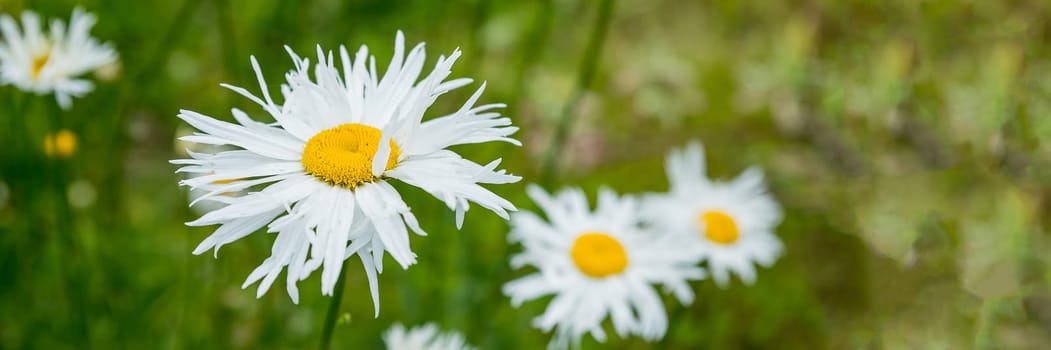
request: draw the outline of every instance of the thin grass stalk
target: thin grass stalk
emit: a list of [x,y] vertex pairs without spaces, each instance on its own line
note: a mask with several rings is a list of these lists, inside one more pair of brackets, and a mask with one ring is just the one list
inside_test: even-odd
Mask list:
[[598,67],[614,6],[614,0],[602,0],[599,9],[599,13],[596,19],[581,62],[575,88],[572,96],[564,106],[550,146],[543,159],[541,171],[541,180],[544,185],[551,185],[557,172],[559,157],[571,132],[572,126],[577,119],[576,110],[584,95],[591,85]]
[[[68,196],[69,181],[67,160],[60,156],[57,151],[50,156],[49,165],[51,170],[49,175],[54,197],[55,213],[55,230],[54,235],[58,260],[57,265],[63,278],[67,297],[71,303],[74,340],[80,348],[90,349],[90,328],[87,314],[86,287],[82,277],[92,272],[85,271],[83,261],[84,255],[79,251],[73,224],[75,219],[70,204]],[[63,117],[66,112],[60,109],[54,101],[46,101],[48,120],[47,130],[51,133],[55,133],[63,128]],[[42,96],[38,99],[45,99],[49,96]]]

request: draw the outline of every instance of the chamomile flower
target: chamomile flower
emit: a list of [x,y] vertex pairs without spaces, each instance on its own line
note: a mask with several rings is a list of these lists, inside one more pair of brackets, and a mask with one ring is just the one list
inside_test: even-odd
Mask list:
[[[388,252],[403,269],[417,262],[409,244],[409,230],[425,236],[411,210],[391,183],[395,180],[420,188],[443,201],[456,215],[458,228],[471,201],[505,218],[514,205],[479,185],[517,182],[520,178],[497,169],[500,159],[481,166],[445,148],[455,145],[501,141],[520,144],[508,136],[517,130],[508,119],[491,110],[503,104],[475,105],[484,90],[484,83],[457,112],[421,122],[426,110],[441,94],[471,83],[470,78],[445,81],[460,51],[438,58],[435,69],[419,80],[426,61],[422,43],[405,55],[404,35],[397,33],[393,60],[381,76],[364,45],[353,58],[343,46],[338,59],[318,47],[316,65],[287,49],[295,64],[281,87],[282,103],[273,100],[256,59],[251,59],[261,90],[261,98],[240,87],[223,85],[260,105],[275,122],[259,122],[237,109],[231,111],[237,123],[225,122],[185,109],[178,116],[201,132],[181,138],[196,143],[233,146],[239,149],[208,154],[190,152],[191,158],[172,161],[185,166],[177,171],[196,175],[180,184],[209,191],[195,201],[212,200],[226,205],[186,224],[193,226],[222,225],[195,249],[195,255],[231,243],[265,226],[268,232],[277,234],[270,257],[251,273],[243,287],[260,282],[256,295],[262,296],[287,267],[286,286],[292,301],[298,303],[299,295],[296,283],[321,267],[322,294],[332,295],[344,261],[355,255],[361,259],[378,315],[377,273],[382,272],[384,252]],[[244,191],[242,196],[224,196],[219,194]]]
[[101,44],[88,33],[97,20],[94,16],[78,8],[73,11],[68,27],[60,20],[52,20],[46,34],[43,30],[40,17],[32,11],[24,11],[21,16],[21,30],[13,18],[6,14],[0,16],[0,30],[3,34],[4,41],[0,45],[0,84],[12,84],[22,90],[39,94],[54,93],[59,105],[66,110],[72,105],[72,97],[79,97],[93,90],[94,86],[91,81],[76,77],[113,62],[117,59],[117,54],[109,44]]
[[601,323],[608,317],[620,337],[636,334],[650,341],[662,338],[668,326],[665,308],[655,287],[660,284],[671,290],[681,303],[692,303],[693,292],[686,281],[704,278],[704,272],[698,265],[700,255],[677,243],[675,237],[646,231],[639,226],[637,201],[629,197],[620,197],[611,190],[603,189],[599,192],[597,209],[592,211],[583,192],[578,189],[565,189],[553,197],[535,185],[528,188],[528,193],[546,215],[547,222],[532,212],[518,212],[512,215],[510,241],[522,243],[525,251],[511,258],[511,265],[516,268],[531,264],[539,271],[508,283],[502,289],[516,307],[527,301],[554,294],[545,312],[533,320],[533,325],[545,331],[556,330],[550,347],[565,348],[572,342],[577,344],[586,332],[602,343],[607,338]]
[[431,323],[408,329],[400,324],[393,325],[388,331],[384,333],[383,338],[388,350],[473,350],[474,348],[466,344],[464,337],[458,333],[453,332],[447,333],[441,333],[439,329],[435,324]]
[[770,267],[782,253],[783,245],[773,231],[782,219],[781,209],[764,187],[762,172],[757,168],[750,168],[730,182],[712,181],[706,177],[703,147],[699,142],[695,142],[680,150],[673,151],[667,156],[666,169],[671,187],[668,193],[647,197],[643,206],[646,219],[655,229],[684,237],[684,241],[689,241],[703,253],[709,272],[720,287],[728,286],[731,271],[747,284],[753,283],[756,277],[755,264]]

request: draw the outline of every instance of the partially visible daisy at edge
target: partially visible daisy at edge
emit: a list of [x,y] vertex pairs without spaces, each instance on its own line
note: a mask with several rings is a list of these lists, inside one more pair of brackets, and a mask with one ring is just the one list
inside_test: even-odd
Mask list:
[[554,295],[543,314],[533,319],[533,325],[547,332],[555,330],[549,348],[566,348],[572,343],[577,346],[584,334],[589,333],[599,342],[605,342],[606,336],[602,323],[608,317],[618,335],[623,338],[634,333],[649,341],[660,339],[667,331],[668,321],[664,305],[655,287],[662,286],[671,291],[682,304],[690,304],[695,297],[687,281],[705,278],[704,270],[698,266],[701,256],[680,244],[677,236],[656,234],[639,226],[638,201],[631,197],[622,197],[605,187],[599,191],[596,210],[592,211],[584,192],[576,188],[565,189],[552,196],[536,185],[531,185],[526,191],[546,215],[546,221],[532,212],[517,212],[512,215],[509,241],[521,243],[524,250],[510,259],[512,267],[534,266],[538,271],[505,284],[503,290],[516,308],[526,301],[549,295]]
[[656,230],[681,236],[702,252],[713,280],[721,287],[728,287],[731,273],[736,275],[746,284],[753,284],[756,278],[755,264],[766,267],[772,266],[783,252],[783,244],[773,231],[783,218],[781,208],[765,188],[762,171],[755,167],[750,168],[731,181],[713,181],[707,178],[703,146],[695,140],[683,149],[670,151],[665,166],[671,189],[666,193],[652,194],[645,197],[643,208],[644,220],[651,224]]
[[[321,293],[331,296],[345,260],[357,255],[363,264],[378,317],[379,307],[377,274],[382,272],[385,251],[404,269],[417,262],[409,244],[409,230],[420,235],[426,234],[390,180],[397,180],[422,189],[444,202],[455,214],[459,228],[471,201],[506,219],[515,206],[479,184],[501,184],[517,182],[521,178],[496,169],[500,159],[481,166],[445,148],[455,145],[500,141],[521,145],[509,136],[517,130],[509,119],[491,110],[504,104],[475,105],[485,88],[485,83],[454,113],[422,121],[425,112],[438,96],[472,82],[468,79],[445,80],[461,51],[439,57],[434,69],[420,80],[426,60],[422,42],[405,54],[404,35],[397,32],[392,62],[381,76],[375,68],[375,59],[363,45],[353,58],[342,45],[338,58],[318,47],[315,66],[286,47],[295,65],[280,88],[283,104],[273,100],[256,59],[251,59],[263,95],[257,96],[238,86],[222,85],[260,105],[275,122],[258,122],[236,107],[231,113],[238,123],[228,123],[185,109],[178,116],[201,132],[181,138],[194,143],[235,146],[240,149],[209,154],[189,152],[192,158],[171,161],[184,166],[177,171],[197,176],[179,182],[191,188],[208,190],[194,202],[213,200],[226,205],[186,224],[193,226],[221,225],[193,251],[199,254],[237,240],[265,226],[268,232],[277,234],[270,256],[248,276],[243,287],[259,282],[256,296],[262,296],[287,267],[286,286],[292,302],[299,303],[297,283],[321,267]],[[239,191],[247,192],[237,197],[219,195]]]
[[407,329],[402,324],[395,324],[383,334],[383,339],[387,350],[474,350],[475,348],[467,344],[465,339],[461,334],[454,332],[442,333],[438,326],[432,323]]
[[0,29],[3,35],[3,41],[0,45],[0,85],[11,84],[24,91],[40,94],[54,93],[58,104],[64,109],[69,109],[72,105],[72,98],[83,96],[94,89],[94,84],[90,80],[78,78],[82,74],[92,71],[117,60],[117,54],[109,43],[101,44],[88,33],[96,22],[95,16],[76,7],[73,12],[68,27],[63,21],[55,19],[50,22],[47,33],[43,29],[40,17],[32,11],[24,11],[21,15],[21,29],[9,14],[0,15]]

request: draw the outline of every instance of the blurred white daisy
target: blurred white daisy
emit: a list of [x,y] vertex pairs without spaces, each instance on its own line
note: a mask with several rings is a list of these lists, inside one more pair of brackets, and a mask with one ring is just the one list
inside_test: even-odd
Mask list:
[[779,206],[764,188],[762,172],[757,168],[750,168],[730,182],[712,181],[706,177],[703,147],[699,142],[693,142],[683,149],[670,152],[666,161],[666,169],[671,187],[669,193],[647,196],[643,206],[644,220],[650,222],[656,230],[685,237],[702,252],[708,264],[708,270],[719,286],[726,287],[729,281],[730,272],[734,272],[746,285],[754,282],[756,273],[753,264],[757,263],[765,267],[771,266],[782,253],[783,245],[772,231],[781,222],[782,214]]
[[522,243],[525,251],[511,258],[511,265],[516,268],[531,265],[537,268],[538,272],[507,283],[503,290],[516,308],[526,301],[553,294],[553,298],[542,315],[534,319],[533,325],[545,331],[557,330],[550,347],[565,348],[572,342],[577,344],[586,332],[602,343],[607,339],[601,322],[608,317],[620,337],[636,334],[650,341],[661,338],[666,332],[668,322],[664,307],[654,285],[662,285],[671,290],[681,303],[692,303],[693,293],[687,282],[704,278],[704,271],[698,266],[701,256],[679,244],[673,235],[657,235],[639,227],[637,200],[620,196],[608,189],[599,190],[597,209],[591,211],[585,193],[578,189],[565,189],[552,197],[539,187],[532,184],[527,191],[548,218],[546,222],[533,212],[519,212],[512,215],[510,241]]
[[393,325],[388,331],[384,333],[383,338],[388,350],[472,350],[474,348],[466,344],[464,337],[458,333],[452,332],[442,334],[435,324],[429,323],[422,326],[415,327],[408,330],[400,324]]
[[[264,226],[277,235],[271,256],[249,275],[244,287],[259,281],[258,296],[263,295],[287,266],[287,289],[292,301],[298,302],[297,283],[322,266],[322,294],[331,295],[345,260],[357,253],[364,267],[378,315],[378,288],[375,274],[382,272],[384,251],[405,269],[417,261],[410,247],[408,230],[424,235],[413,213],[390,182],[394,179],[420,188],[438,198],[456,213],[458,228],[471,201],[506,218],[514,205],[479,185],[511,183],[521,179],[496,169],[500,159],[481,166],[445,148],[455,145],[499,141],[520,144],[508,136],[517,130],[508,119],[491,110],[503,104],[474,105],[485,88],[484,83],[457,112],[421,122],[423,115],[439,95],[472,82],[468,79],[445,80],[460,52],[440,57],[432,72],[419,80],[426,59],[422,43],[405,55],[404,35],[397,33],[393,60],[382,76],[375,68],[375,60],[363,45],[352,61],[345,47],[340,47],[341,74],[332,53],[317,49],[318,63],[314,66],[288,49],[296,65],[280,88],[284,101],[281,105],[273,100],[256,59],[251,59],[261,87],[261,98],[240,87],[223,85],[262,106],[275,122],[257,122],[238,109],[231,111],[237,123],[224,122],[184,109],[178,116],[201,132],[181,138],[194,143],[235,146],[241,149],[210,154],[189,152],[192,158],[172,161],[185,166],[177,171],[196,175],[180,184],[209,191],[195,201],[214,200],[226,205],[186,224],[191,226],[222,225],[195,249],[195,255],[234,241]],[[237,197],[219,195],[239,191],[247,192]]]
[[117,54],[109,44],[101,44],[88,34],[96,21],[96,17],[78,8],[73,11],[68,28],[63,21],[56,19],[51,21],[47,33],[43,30],[40,17],[32,11],[24,11],[21,16],[21,30],[12,17],[6,14],[0,15],[0,30],[3,34],[4,41],[0,44],[0,84],[12,84],[22,90],[39,94],[54,93],[61,108],[68,109],[72,104],[72,97],[80,97],[94,89],[92,81],[76,77],[113,62],[117,59]]

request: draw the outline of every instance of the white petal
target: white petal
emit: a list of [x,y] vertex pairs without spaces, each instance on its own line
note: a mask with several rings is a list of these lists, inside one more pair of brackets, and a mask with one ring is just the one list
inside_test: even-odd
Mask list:
[[385,171],[392,148],[390,145],[391,134],[383,132],[381,136],[377,150],[372,160],[372,174],[377,177],[381,176]]

